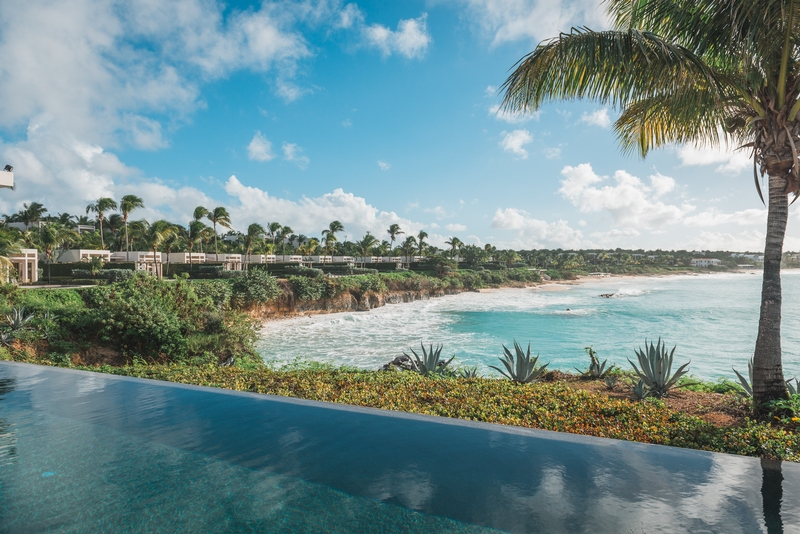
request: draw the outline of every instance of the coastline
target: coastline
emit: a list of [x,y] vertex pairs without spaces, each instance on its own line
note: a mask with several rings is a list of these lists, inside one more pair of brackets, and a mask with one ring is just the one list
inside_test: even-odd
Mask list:
[[666,273],[618,274],[609,274],[605,276],[593,276],[579,275],[575,280],[546,280],[534,283],[515,282],[493,287],[477,289],[413,290],[389,290],[381,293],[369,292],[357,296],[351,293],[346,293],[333,298],[308,301],[298,301],[292,298],[284,298],[269,304],[259,306],[249,311],[249,316],[261,323],[262,331],[269,324],[276,321],[284,321],[318,315],[354,312],[365,312],[388,305],[403,304],[465,293],[490,293],[502,290],[515,289],[529,289],[541,291],[563,291],[573,286],[607,282],[612,279],[659,278],[669,278],[681,276],[707,276],[731,274],[760,274],[761,270],[750,269],[739,271],[711,272],[681,271]]

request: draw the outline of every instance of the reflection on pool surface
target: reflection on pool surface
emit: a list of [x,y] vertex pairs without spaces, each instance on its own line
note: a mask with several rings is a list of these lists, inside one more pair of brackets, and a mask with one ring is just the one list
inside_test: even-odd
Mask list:
[[469,532],[687,532],[799,532],[800,520],[800,464],[763,463],[757,459],[385,412],[35,366],[0,362],[0,532],[174,531],[221,532]]

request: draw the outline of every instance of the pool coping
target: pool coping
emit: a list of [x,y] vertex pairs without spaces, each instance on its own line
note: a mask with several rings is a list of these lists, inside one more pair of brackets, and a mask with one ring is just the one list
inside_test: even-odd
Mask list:
[[[210,386],[202,386],[162,380],[121,375],[20,362],[0,360],[0,366],[44,369],[55,372],[78,374],[94,377],[100,376],[112,379],[162,387],[173,387],[182,389],[216,393],[303,406],[331,409],[354,413],[462,427],[478,429],[576,444],[588,444],[605,447],[619,447],[633,449],[640,452],[645,452],[652,447],[657,447],[675,454],[698,454],[704,456],[721,455],[745,461],[760,461],[759,457],[687,448],[571,433],[477,421],[434,415],[422,414],[324,401],[320,401],[262,393],[240,391]],[[795,462],[783,461],[791,465]]]

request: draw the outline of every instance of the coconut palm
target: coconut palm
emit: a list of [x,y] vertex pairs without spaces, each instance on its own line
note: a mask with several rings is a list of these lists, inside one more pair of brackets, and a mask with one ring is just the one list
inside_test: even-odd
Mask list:
[[263,241],[263,237],[266,233],[264,227],[257,223],[253,223],[248,226],[247,232],[244,236],[244,243],[246,262],[249,261],[249,256],[254,246],[257,246],[259,242]]
[[25,224],[26,230],[29,230],[31,224],[41,219],[43,215],[48,211],[41,203],[36,202],[32,202],[29,204],[23,204],[23,209],[17,213],[8,218],[10,222],[20,222]]
[[144,203],[142,198],[134,195],[124,195],[120,201],[119,208],[121,213],[125,228],[126,254],[126,261],[129,261],[129,251],[130,251],[128,235],[128,220],[130,213],[139,208],[144,208]]
[[289,237],[293,232],[292,228],[288,226],[284,226],[279,229],[276,235],[281,240],[282,253],[285,257],[286,251],[286,247],[287,241]]
[[226,208],[222,207],[216,207],[205,215],[213,224],[214,237],[215,251],[215,255],[218,255],[218,240],[217,227],[218,223],[222,227],[229,229],[231,229],[231,223],[230,216]]
[[283,227],[280,222],[270,222],[267,226],[267,234],[271,239],[274,246],[275,244],[276,238],[278,234]]
[[418,255],[422,256],[425,248],[424,238],[425,240],[428,236],[428,233],[421,229],[417,236]]
[[103,223],[105,216],[105,212],[118,209],[117,202],[110,198],[106,197],[102,197],[93,203],[86,206],[86,214],[93,212],[97,214],[99,225],[101,245],[101,250],[105,249],[103,234]]
[[417,239],[413,236],[408,236],[401,245],[401,249],[406,259],[407,263],[411,264],[411,256],[417,247]]
[[[151,224],[147,224],[142,233],[141,237],[148,248],[153,251],[156,265],[160,262],[156,259],[160,257],[159,248],[163,247],[179,233],[177,227],[169,221],[163,220],[158,220]],[[156,266],[159,277],[161,277],[161,273]]]
[[364,258],[370,255],[370,249],[378,243],[378,241],[376,237],[367,232],[365,236],[361,240],[356,242],[355,244],[361,255],[362,259],[362,268],[364,265]]
[[461,248],[464,244],[458,237],[452,237],[444,243],[451,246],[451,258],[454,258],[457,250]]
[[190,255],[189,257],[190,261],[190,270],[192,269],[191,265],[193,264],[192,258],[192,254],[194,246],[201,243],[205,232],[210,229],[200,220],[191,220],[186,232],[186,238],[188,251]]
[[38,235],[38,241],[42,251],[45,255],[48,267],[48,285],[51,281],[50,268],[56,250],[63,248],[66,243],[80,238],[79,234],[74,230],[66,227],[59,223],[54,222],[45,224],[39,228]]
[[588,98],[620,108],[622,112],[614,127],[623,150],[644,156],[653,148],[676,143],[717,146],[727,142],[751,149],[757,189],[763,200],[756,170],[768,176],[768,214],[760,318],[754,356],[754,401],[758,410],[771,400],[787,397],[781,358],[781,291],[780,264],[788,213],[788,195],[800,193],[800,167],[796,145],[800,144],[800,61],[796,47],[800,38],[800,0],[608,0],[607,7],[616,28],[601,33],[579,28],[543,43],[520,61],[504,85],[503,109],[516,113],[534,110],[547,100]]
[[[22,238],[22,234],[16,230],[0,228],[0,269],[6,272],[4,274],[10,273],[13,266],[8,256],[18,253],[21,248],[26,248],[24,240]],[[8,281],[9,276],[2,277]]]
[[333,220],[329,225],[328,229],[322,230],[322,236],[325,243],[326,254],[330,255],[330,250],[338,240],[335,234],[344,231],[344,227],[342,223],[337,220]]
[[405,233],[398,224],[391,224],[387,231],[390,237],[391,244],[391,248],[394,249],[395,241],[398,235]]

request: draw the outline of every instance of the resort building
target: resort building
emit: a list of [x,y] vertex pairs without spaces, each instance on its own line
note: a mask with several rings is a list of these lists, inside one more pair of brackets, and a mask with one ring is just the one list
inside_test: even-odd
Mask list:
[[166,258],[168,262],[173,263],[198,264],[206,263],[206,253],[198,253],[178,252],[176,253],[169,253]]
[[277,259],[277,256],[272,254],[265,255],[263,254],[252,254],[243,256],[246,263],[251,264],[259,264],[276,263]]
[[233,271],[238,271],[242,270],[242,254],[212,254],[206,253],[206,262],[222,263],[224,270]]
[[707,268],[711,266],[717,266],[721,265],[721,260],[712,258],[696,258],[691,260],[690,265],[696,267]]
[[346,256],[333,256],[333,263],[348,263],[352,264],[356,262],[355,261],[354,257]]
[[111,252],[107,250],[98,250],[76,249],[71,250],[66,250],[57,255],[56,262],[61,263],[67,263],[88,262],[95,258],[99,258],[102,262],[107,262],[111,261]]
[[[17,281],[22,284],[26,284],[33,283],[38,281],[38,268],[39,254],[37,249],[20,249],[18,253],[10,255],[8,258],[17,272]],[[11,278],[10,273],[6,273],[6,281]]]
[[124,262],[131,262],[135,263],[135,269],[141,271],[146,271],[161,277],[162,265],[164,262],[164,254],[151,251],[121,251],[112,253],[110,261],[115,263]]
[[309,261],[313,263],[328,264],[333,262],[333,256],[308,256],[304,258],[304,261]]

